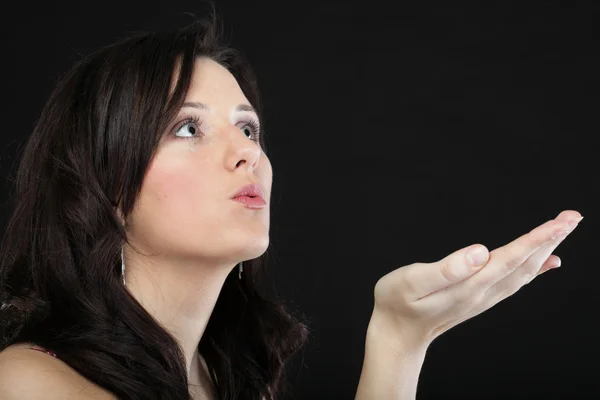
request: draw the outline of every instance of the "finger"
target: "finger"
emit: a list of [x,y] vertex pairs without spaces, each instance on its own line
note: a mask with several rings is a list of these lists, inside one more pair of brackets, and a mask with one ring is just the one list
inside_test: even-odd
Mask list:
[[[524,286],[528,284],[536,277],[552,269],[560,267],[561,261],[559,257],[555,255],[551,255],[543,264],[542,266],[533,277],[517,283],[513,282],[507,282],[506,287],[507,288],[499,289],[495,287],[489,290],[485,297],[485,299],[481,304],[482,310],[487,310],[506,298],[511,296]],[[514,273],[508,276],[505,280],[513,279],[516,274]],[[494,292],[490,291],[494,290]]]
[[[489,296],[492,297],[498,296],[505,298],[513,294],[523,286],[529,283],[540,273],[541,269],[547,264],[556,248],[561,244],[566,237],[552,240],[542,246],[536,251],[519,267],[488,290]],[[569,234],[575,229],[575,225]],[[553,256],[559,260],[558,256]],[[569,221],[560,221],[564,223]]]
[[560,257],[550,255],[565,238],[561,238],[550,242],[544,245],[519,267],[515,271],[504,278],[486,291],[486,303],[491,306],[504,299],[514,294],[524,286],[528,284],[539,275],[552,268],[560,266]]
[[[555,255],[551,255],[542,261],[532,261],[528,260],[519,270],[509,275],[491,288],[486,293],[484,304],[486,304],[486,308],[493,306],[500,301],[513,295],[524,286],[528,284],[538,276],[552,269],[560,267],[561,261],[559,257]],[[530,263],[535,264],[533,267],[526,265]]]
[[[561,239],[560,235],[565,235],[569,233],[572,228],[567,222],[560,220],[552,220],[538,227],[510,243],[491,252],[490,256],[490,260],[486,266],[466,284],[476,290],[487,290],[515,271],[521,266],[536,252],[545,245],[555,246],[554,241]],[[544,258],[546,258],[550,255],[551,251],[549,251]]]
[[[542,256],[538,260],[540,261],[546,258],[541,267],[534,277],[534,278],[548,271],[549,270],[557,268],[561,266],[561,260],[558,256],[551,254],[555,249],[558,246],[550,247],[551,248],[550,252],[546,253],[544,252]],[[574,211],[567,210],[560,213],[555,220],[565,222],[567,222],[572,219],[576,218],[581,215]],[[542,246],[542,248],[553,245],[551,241],[549,244]],[[557,245],[561,243],[563,239],[559,241],[558,240]],[[547,254],[550,254],[548,257]]]
[[560,267],[562,263],[562,261],[559,257],[555,255],[551,255],[546,261],[540,269],[537,274],[536,277],[550,270],[555,269]]
[[[449,255],[440,261],[431,263],[416,263],[403,267],[403,288],[405,298],[411,301],[415,301],[463,280],[471,276],[481,268],[487,261],[489,256],[489,252],[486,247],[480,244],[476,244],[461,249]],[[480,257],[476,266],[471,264],[467,255],[473,252]]]
[[580,213],[574,210],[564,210],[554,219],[557,221],[568,221],[572,219],[580,217],[581,215]]
[[[416,263],[401,268],[403,280],[402,291],[406,299],[415,301],[462,281],[472,276],[477,272],[477,277],[488,269],[490,253],[484,245],[472,245],[454,252],[438,262],[430,263]],[[524,256],[523,261],[539,247],[551,239],[557,230],[566,223],[552,219],[521,238],[508,245],[513,246],[525,237],[529,236],[529,252]],[[493,280],[494,274],[488,272],[487,276],[470,285],[486,289],[494,283],[501,279],[505,274]],[[482,259],[481,264],[472,264],[467,256],[471,251],[482,249]],[[562,211],[557,218],[566,219],[580,213],[571,211]],[[497,254],[496,259],[502,259]],[[488,287],[486,281],[491,281]],[[533,233],[533,242],[530,241]]]

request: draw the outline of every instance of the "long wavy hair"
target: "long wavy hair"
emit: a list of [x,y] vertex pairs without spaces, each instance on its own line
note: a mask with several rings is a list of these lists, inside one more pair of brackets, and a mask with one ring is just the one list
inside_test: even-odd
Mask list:
[[[223,44],[222,23],[214,14],[207,18],[196,18],[183,28],[149,33],[136,33],[83,57],[60,80],[50,96],[25,146],[15,178],[15,193],[11,197],[12,210],[0,246],[0,351],[14,343],[31,342],[51,349],[80,374],[123,399],[190,399],[184,355],[176,341],[142,306],[122,283],[120,250],[127,240],[126,231],[117,212],[126,220],[140,191],[146,171],[163,133],[179,112],[189,87],[196,57],[206,56],[221,64],[233,74],[249,101],[262,116],[255,76],[241,53]],[[261,256],[245,262],[243,278],[239,280],[236,268],[227,277],[198,348],[205,359],[220,399],[273,399],[287,391],[285,368],[288,361],[308,340],[308,325],[288,311],[279,297],[262,295],[257,286],[265,279],[270,249]],[[261,132],[260,143],[266,153],[265,134]],[[172,87],[174,72],[179,71],[176,87]]]

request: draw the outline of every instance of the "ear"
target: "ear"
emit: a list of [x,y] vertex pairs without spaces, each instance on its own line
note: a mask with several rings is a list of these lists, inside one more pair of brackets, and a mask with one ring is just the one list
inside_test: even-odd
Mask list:
[[114,208],[114,209],[117,216],[122,225],[126,226],[126,221],[123,215],[120,205]]

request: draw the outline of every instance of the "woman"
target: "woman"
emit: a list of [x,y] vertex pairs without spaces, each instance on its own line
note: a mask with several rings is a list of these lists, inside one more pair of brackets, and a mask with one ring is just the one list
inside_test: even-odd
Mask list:
[[[105,48],[83,59],[63,78],[51,96],[24,152],[17,178],[16,208],[5,233],[2,252],[3,325],[3,344],[47,349],[58,356],[47,365],[68,373],[73,371],[97,385],[88,389],[93,396],[105,389],[121,399],[188,399],[188,381],[195,398],[254,398],[279,391],[284,364],[307,339],[307,327],[292,317],[279,303],[262,299],[256,288],[257,274],[267,255],[272,172],[260,126],[260,109],[254,76],[239,54],[220,45],[216,22],[198,22],[178,31],[138,35]],[[263,191],[263,207],[249,208],[233,198],[238,190],[250,184]]]
[[[1,309],[0,399],[206,399],[272,399],[284,392],[284,365],[307,341],[308,327],[288,313],[279,301],[265,299],[256,288],[268,258],[269,206],[273,173],[266,151],[258,93],[252,71],[236,51],[221,46],[215,21],[197,22],[178,31],[137,35],[106,47],[81,60],[59,83],[46,105],[23,154],[16,181],[15,209],[7,226],[1,249]],[[417,379],[428,344],[445,330],[493,305],[536,274],[556,265],[557,257],[549,255],[559,242],[553,235],[571,220],[580,220],[579,212],[569,211],[490,255],[482,245],[461,249],[437,263],[410,265],[387,274],[375,286],[375,306],[367,334],[365,359],[356,399],[414,398]],[[467,265],[466,253],[478,248],[483,251],[477,267]]]

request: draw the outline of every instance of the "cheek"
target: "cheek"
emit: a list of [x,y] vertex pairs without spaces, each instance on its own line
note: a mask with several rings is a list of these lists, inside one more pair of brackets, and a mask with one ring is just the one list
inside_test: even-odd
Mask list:
[[201,180],[205,175],[198,172],[203,170],[194,159],[181,154],[176,146],[167,147],[159,152],[149,166],[143,182],[142,191],[140,195],[141,211],[145,219],[149,218],[153,219],[152,224],[160,225],[169,224],[178,224],[193,217],[203,207],[198,207],[209,198],[205,192],[210,188]]
[[148,200],[155,212],[163,214],[169,214],[172,218],[178,214],[183,213],[189,216],[192,211],[202,205],[207,198],[207,185],[203,183],[198,175],[181,170],[173,171],[156,169],[148,175],[147,183],[147,192]]

